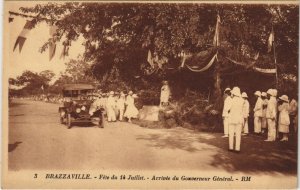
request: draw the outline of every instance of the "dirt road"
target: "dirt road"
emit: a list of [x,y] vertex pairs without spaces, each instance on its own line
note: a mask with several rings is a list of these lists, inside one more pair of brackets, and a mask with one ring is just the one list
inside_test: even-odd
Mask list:
[[228,173],[241,172],[246,174],[279,175],[287,178],[296,176],[297,168],[297,160],[296,145],[291,142],[286,143],[280,142],[264,142],[262,137],[253,136],[243,137],[242,142],[242,152],[238,154],[227,151],[228,139],[221,138],[222,134],[198,132],[182,128],[164,129],[148,129],[124,122],[107,123],[103,129],[92,126],[75,126],[70,129],[59,123],[58,110],[59,105],[55,104],[25,100],[15,100],[9,110],[9,169],[14,171],[19,170],[39,170],[102,169],[135,170],[184,170],[207,171],[220,171]]

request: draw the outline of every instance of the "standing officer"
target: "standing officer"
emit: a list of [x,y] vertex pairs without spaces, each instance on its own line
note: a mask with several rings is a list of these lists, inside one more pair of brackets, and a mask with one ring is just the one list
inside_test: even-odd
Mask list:
[[261,133],[261,126],[262,110],[263,108],[262,107],[263,103],[261,97],[261,93],[260,91],[256,91],[254,94],[257,98],[257,99],[254,109],[253,108],[254,114],[254,133],[258,134]]
[[230,105],[230,102],[232,98],[231,97],[231,91],[230,93],[231,89],[230,88],[226,88],[224,91],[224,102],[223,111],[222,115],[223,119],[224,135],[221,137],[228,137],[229,134],[228,129],[228,116],[229,114],[227,110],[228,110],[228,106]]
[[[229,113],[228,117],[229,133],[229,151],[231,151],[235,150],[237,153],[240,152],[241,138],[241,134],[243,122],[244,118],[242,113],[243,111],[243,105],[244,101],[241,97],[241,92],[239,87],[234,87],[231,92],[232,96],[232,99],[226,111]],[[234,139],[235,141],[235,147],[234,144]]]
[[249,104],[248,97],[246,92],[243,92],[242,95],[243,100],[244,98],[243,109],[243,116],[244,118],[243,129],[242,131],[244,135],[247,135],[249,132],[248,124],[249,110],[250,105]]
[[261,122],[262,134],[265,133],[265,132],[267,128],[267,124],[266,113],[268,101],[267,94],[266,92],[262,92],[261,96],[263,104],[262,105],[262,117]]
[[268,128],[268,138],[264,141],[275,141],[276,139],[276,117],[277,103],[275,94],[274,89],[269,89],[267,92],[268,100],[269,98],[266,113],[267,122]]

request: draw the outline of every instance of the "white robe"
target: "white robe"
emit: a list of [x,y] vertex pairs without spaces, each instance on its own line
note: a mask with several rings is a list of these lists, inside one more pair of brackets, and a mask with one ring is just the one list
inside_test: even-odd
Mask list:
[[131,118],[137,118],[139,112],[137,108],[135,107],[134,102],[134,98],[132,96],[128,95],[126,99],[126,102],[125,102],[127,106],[126,109],[125,114],[124,112],[124,117]]

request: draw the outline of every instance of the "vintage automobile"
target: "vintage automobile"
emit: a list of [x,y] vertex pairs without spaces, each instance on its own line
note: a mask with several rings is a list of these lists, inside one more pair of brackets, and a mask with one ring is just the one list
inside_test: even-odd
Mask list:
[[70,129],[74,123],[93,123],[96,121],[99,127],[103,127],[103,109],[99,109],[94,111],[92,115],[90,115],[89,111],[95,99],[95,94],[93,93],[95,89],[92,84],[65,84],[62,91],[63,99],[63,105],[59,107],[60,122],[63,124],[66,124],[67,128]]

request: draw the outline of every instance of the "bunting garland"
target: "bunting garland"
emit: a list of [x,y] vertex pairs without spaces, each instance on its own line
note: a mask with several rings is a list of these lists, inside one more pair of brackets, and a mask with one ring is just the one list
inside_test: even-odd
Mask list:
[[16,41],[14,46],[13,50],[14,52],[16,48],[19,44],[19,51],[20,53],[22,49],[25,42],[30,31],[34,26],[34,22],[33,20],[31,21],[27,21],[23,29],[19,35]]
[[60,59],[64,59],[66,55],[67,57],[68,55],[68,53],[70,44],[71,43],[67,40],[63,42],[63,48],[62,52],[60,56]]
[[56,45],[55,40],[56,34],[58,27],[55,25],[51,25],[50,28],[49,32],[50,34],[51,40],[50,38],[49,47],[49,61],[51,61],[55,54],[56,49]]
[[186,67],[190,70],[194,72],[202,72],[207,70],[211,67],[215,60],[217,56],[217,52],[212,58],[207,65],[200,69],[198,67],[197,69],[190,66],[186,64]]
[[217,15],[217,19],[215,33],[213,40],[213,44],[216,48],[217,47],[220,45],[219,37],[220,27],[221,20],[219,15]]
[[269,36],[268,41],[268,52],[271,52],[274,40],[274,36],[275,38],[274,33],[273,27],[272,26],[272,30]]
[[147,62],[152,66],[150,67],[154,68],[154,63],[151,51],[149,49],[148,51]]
[[255,71],[266,74],[276,74],[276,69],[265,69],[257,67],[252,66],[256,63],[255,62],[249,65],[244,64],[236,61],[230,58],[226,57],[226,59],[237,65],[238,65],[250,68],[250,67]]

